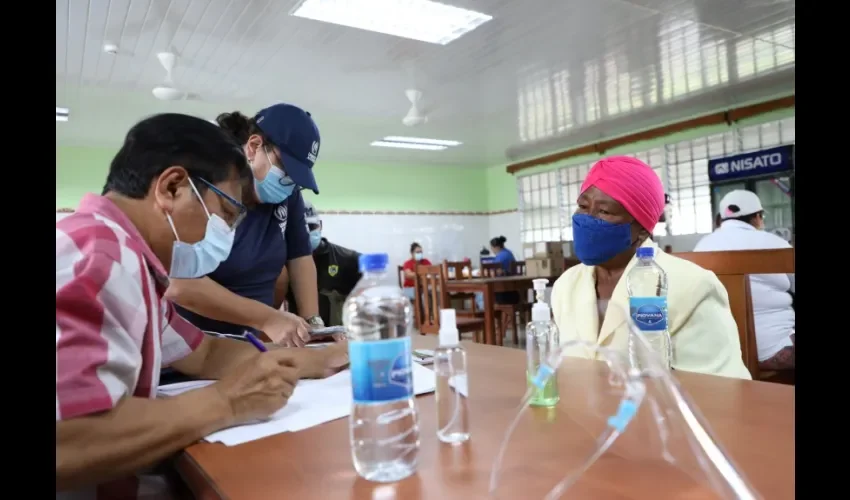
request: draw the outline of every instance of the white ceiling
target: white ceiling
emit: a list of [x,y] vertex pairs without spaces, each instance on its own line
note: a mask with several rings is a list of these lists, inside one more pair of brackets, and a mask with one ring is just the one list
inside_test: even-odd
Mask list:
[[[352,163],[387,162],[406,164],[497,165],[751,101],[794,93],[795,1],[786,0],[445,0],[451,4],[490,14],[494,19],[445,47],[288,16],[296,0],[56,0],[56,106],[70,108],[70,121],[56,124],[57,144],[108,146],[120,144],[123,134],[137,120],[156,111],[179,111],[211,118],[224,111],[256,112],[262,106],[281,101],[297,104],[313,114],[323,135],[321,160]],[[149,91],[165,77],[155,53],[171,49],[179,55],[175,76],[177,86],[200,96],[200,101],[161,102]],[[374,148],[368,144],[389,134],[460,140],[464,145],[438,152]],[[430,122],[414,129],[400,123],[410,106],[403,91],[414,86],[423,91]],[[120,46],[118,55],[104,54],[102,47],[107,40]]]

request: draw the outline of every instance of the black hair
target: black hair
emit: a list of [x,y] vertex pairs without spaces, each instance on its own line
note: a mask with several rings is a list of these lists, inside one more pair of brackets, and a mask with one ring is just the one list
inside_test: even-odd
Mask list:
[[498,237],[492,238],[490,241],[490,246],[494,248],[504,248],[504,246],[507,240],[504,236],[500,236]]
[[482,247],[482,251],[481,249],[480,254],[482,256],[485,256],[490,255],[490,251],[486,247]]
[[[735,220],[746,223],[751,225],[755,225],[755,222],[758,217],[762,217],[764,213],[764,210],[743,216],[737,217],[731,217],[723,218],[722,221],[729,220]],[[727,207],[727,211],[732,213],[736,213],[740,211],[740,208],[736,205],[732,204]]]
[[265,133],[259,127],[254,118],[250,118],[238,111],[234,111],[227,113],[223,113],[217,116],[216,121],[222,129],[232,136],[235,141],[242,145],[246,144],[252,135],[259,135],[263,140],[264,147],[271,147],[272,143]]
[[420,244],[416,242],[413,242],[410,246],[410,253],[414,253],[414,250],[417,248],[422,248]]
[[[240,179],[247,179],[252,175],[241,147],[227,134],[218,127],[206,120],[192,116],[174,113],[166,113],[152,116],[139,122],[130,129],[125,138],[124,143],[112,160],[102,194],[112,191],[134,199],[142,199],[147,195],[154,180],[168,168],[174,166],[183,166],[191,177],[201,178],[212,184],[217,184],[231,178],[235,172]],[[207,188],[204,183],[195,183],[197,189],[202,192]]]

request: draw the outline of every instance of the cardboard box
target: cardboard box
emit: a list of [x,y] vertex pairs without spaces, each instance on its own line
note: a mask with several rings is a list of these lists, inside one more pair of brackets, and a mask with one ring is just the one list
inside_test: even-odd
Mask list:
[[564,256],[564,243],[559,241],[555,242],[545,242],[527,243],[523,244],[523,259],[540,258],[555,258]]
[[564,261],[563,256],[559,258],[547,258],[543,259],[539,258],[528,259],[525,261],[526,271],[526,276],[535,278],[550,277],[559,277],[564,271]]

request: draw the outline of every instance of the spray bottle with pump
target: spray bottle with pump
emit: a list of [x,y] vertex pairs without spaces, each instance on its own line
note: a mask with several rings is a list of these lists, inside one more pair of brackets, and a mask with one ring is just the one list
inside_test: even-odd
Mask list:
[[530,403],[533,406],[553,407],[558,403],[559,399],[557,376],[551,376],[542,388],[536,386],[531,382],[539,369],[559,346],[559,332],[555,323],[551,316],[551,310],[545,299],[545,291],[548,284],[548,279],[534,279],[533,284],[536,297],[536,301],[532,308],[532,319],[526,327],[527,376],[529,388],[534,390]]

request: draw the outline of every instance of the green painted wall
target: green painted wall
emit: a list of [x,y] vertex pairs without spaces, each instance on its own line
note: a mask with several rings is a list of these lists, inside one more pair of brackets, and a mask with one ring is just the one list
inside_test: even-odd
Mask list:
[[[490,171],[482,168],[467,168],[430,166],[414,167],[409,166],[320,164],[315,173],[321,189],[321,196],[309,195],[320,210],[409,211],[488,211],[488,195],[487,176]],[[104,183],[108,169],[115,150],[104,148],[70,147],[58,147],[56,155],[56,208],[75,208],[85,192],[99,193]]]
[[[316,172],[321,191],[321,196],[309,195],[320,210],[405,211],[500,211],[517,209],[518,199],[515,176],[507,173],[504,165],[483,168],[457,167],[320,164]],[[56,157],[56,208],[75,208],[85,192],[100,192],[115,150],[102,148],[72,147],[58,147]],[[610,151],[606,154],[625,154],[649,149],[660,145],[717,133],[730,128],[723,125],[692,130],[658,139],[630,145]],[[523,171],[523,175],[596,160],[599,155],[588,155]],[[793,116],[794,110],[788,109],[741,121],[735,126],[745,126]]]

